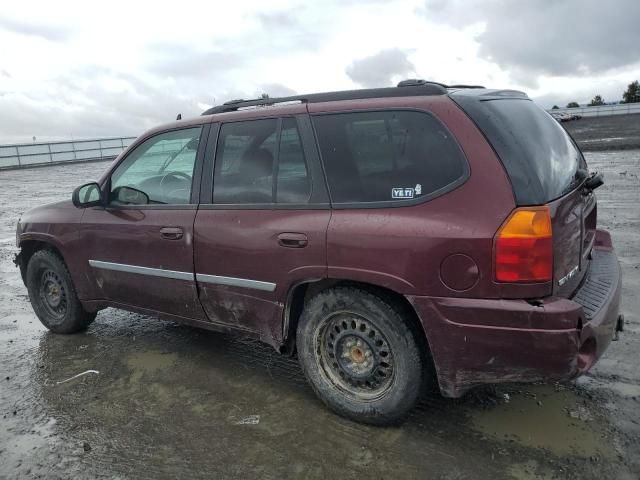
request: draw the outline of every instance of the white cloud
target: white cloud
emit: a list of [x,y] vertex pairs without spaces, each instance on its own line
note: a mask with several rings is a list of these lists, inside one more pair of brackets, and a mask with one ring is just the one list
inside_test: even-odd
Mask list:
[[[392,84],[406,75],[449,83],[464,83],[524,89],[543,103],[589,100],[596,92],[613,101],[630,81],[640,77],[640,66],[620,56],[620,62],[602,62],[603,55],[596,57],[587,70],[573,68],[575,62],[545,64],[545,52],[536,52],[536,41],[527,43],[527,54],[520,57],[514,49],[500,50],[500,9],[494,8],[500,0],[474,1],[471,9],[459,3],[413,0],[334,0],[313,3],[295,0],[224,2],[135,2],[116,0],[101,4],[83,1],[37,2],[6,2],[0,14],[0,142],[29,141],[34,134],[38,139],[137,134],[156,124],[173,120],[178,112],[185,117],[198,114],[207,107],[233,98],[250,97],[265,93],[275,96]],[[564,23],[554,20],[548,28],[531,34],[562,39]],[[564,55],[584,58],[589,53],[573,40],[563,43]],[[634,38],[635,32],[616,32],[618,39]],[[515,16],[504,33],[518,31]],[[537,4],[544,20],[545,2]],[[623,26],[628,25],[617,16],[608,15]]]

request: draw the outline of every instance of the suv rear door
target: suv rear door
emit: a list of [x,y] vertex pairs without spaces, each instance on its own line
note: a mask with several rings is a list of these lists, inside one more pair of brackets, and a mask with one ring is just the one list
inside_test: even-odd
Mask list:
[[[430,112],[389,107],[345,112],[312,112],[312,118],[328,182],[333,212],[327,235],[328,247],[329,276],[333,278],[346,278],[381,285],[403,293],[415,291],[416,285],[410,281],[419,276],[423,282],[429,277],[423,271],[434,271],[433,265],[416,266],[417,252],[425,251],[425,245],[438,245],[438,225],[446,221],[442,210],[420,211],[411,208],[450,192],[465,182],[469,175],[469,168],[462,151],[445,125]],[[435,248],[429,254],[437,266],[442,261]],[[430,229],[430,220],[435,228]]]
[[473,120],[490,142],[501,160],[511,181],[517,206],[549,204],[552,222],[554,267],[552,294],[568,297],[575,291],[588,269],[591,250],[594,244],[596,223],[596,200],[593,192],[588,193],[579,187],[587,175],[587,165],[581,152],[564,128],[548,114],[522,93],[509,91],[459,91],[450,95]]
[[[326,233],[330,212],[325,185],[310,131],[308,115],[292,115],[283,117],[228,122],[212,128],[209,143],[217,146],[215,152],[208,152],[205,168],[210,185],[203,185],[201,204],[195,219],[195,269],[200,299],[209,320],[214,323],[256,332],[268,343],[278,343],[282,337],[282,310],[291,286],[307,280],[327,277],[326,250]],[[305,110],[303,106],[289,107],[296,113]]]

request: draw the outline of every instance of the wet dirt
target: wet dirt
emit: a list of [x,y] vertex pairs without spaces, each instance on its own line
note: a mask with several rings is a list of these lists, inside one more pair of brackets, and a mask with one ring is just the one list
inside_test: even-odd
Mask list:
[[579,396],[572,391],[560,386],[543,385],[526,392],[520,392],[499,408],[471,413],[472,423],[479,430],[500,441],[513,441],[524,446],[534,448],[545,448],[558,456],[573,455],[584,457],[600,456],[609,459],[615,458],[615,449],[609,444],[602,441],[606,427],[601,418],[594,417],[588,406],[581,402]]
[[[269,347],[252,340],[204,331],[112,309],[103,310],[86,333],[67,336],[46,332],[33,313],[18,272],[12,263],[15,223],[21,212],[32,206],[66,198],[77,184],[99,176],[106,164],[94,163],[0,172],[0,464],[0,478],[150,478],[338,478],[521,479],[636,479],[640,474],[640,302],[637,292],[640,286],[640,150],[588,153],[590,167],[604,172],[607,184],[598,190],[599,226],[611,230],[624,273],[623,307],[628,329],[587,376],[568,384],[509,385],[472,391],[462,399],[452,400],[433,396],[424,400],[401,427],[375,428],[350,422],[328,412],[306,384],[295,359],[280,356]],[[59,383],[87,370],[99,371]]]

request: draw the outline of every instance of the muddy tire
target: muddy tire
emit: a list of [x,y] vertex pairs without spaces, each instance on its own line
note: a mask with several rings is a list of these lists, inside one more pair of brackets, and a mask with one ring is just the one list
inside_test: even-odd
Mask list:
[[333,411],[352,420],[377,425],[388,425],[400,422],[416,404],[421,393],[423,382],[423,360],[416,335],[402,314],[402,309],[392,301],[362,289],[353,287],[338,287],[318,293],[307,302],[298,325],[296,338],[299,361],[308,381],[320,399]]
[[95,318],[97,314],[85,311],[78,299],[69,271],[60,257],[49,250],[40,250],[33,254],[28,263],[26,271],[26,283],[31,304],[36,314],[43,325],[53,332],[67,334],[73,333],[85,330]]

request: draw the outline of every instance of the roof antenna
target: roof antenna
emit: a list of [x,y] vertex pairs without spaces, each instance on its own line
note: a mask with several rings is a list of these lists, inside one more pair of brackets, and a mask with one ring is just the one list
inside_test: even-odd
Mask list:
[[182,119],[182,117],[181,113],[179,113],[176,118],[176,122],[177,121]]

